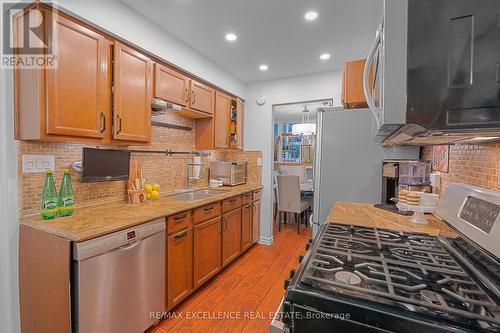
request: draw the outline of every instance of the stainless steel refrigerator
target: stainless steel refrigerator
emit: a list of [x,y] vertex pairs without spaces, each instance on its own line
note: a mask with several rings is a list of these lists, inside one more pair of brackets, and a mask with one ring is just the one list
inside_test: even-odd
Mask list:
[[369,109],[354,109],[346,110],[342,108],[324,108],[317,110],[317,123],[314,186],[313,238],[315,237],[320,225],[324,222],[333,204],[338,201],[348,201],[372,203],[380,203],[381,199],[382,159],[412,159],[419,158],[419,147],[398,147],[384,148],[381,143],[375,142],[377,130]]

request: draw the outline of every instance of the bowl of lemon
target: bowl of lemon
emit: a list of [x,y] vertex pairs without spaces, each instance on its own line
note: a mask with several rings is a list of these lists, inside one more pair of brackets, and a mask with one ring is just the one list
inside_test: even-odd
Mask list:
[[158,184],[146,184],[144,187],[146,194],[146,199],[149,200],[158,200],[160,197],[160,185]]

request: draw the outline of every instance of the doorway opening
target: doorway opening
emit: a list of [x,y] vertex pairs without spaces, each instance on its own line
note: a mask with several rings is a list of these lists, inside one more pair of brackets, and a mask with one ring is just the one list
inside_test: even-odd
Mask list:
[[331,107],[334,99],[323,99],[273,105],[273,123],[272,180],[273,186],[271,206],[273,210],[273,234],[279,232],[285,228],[296,228],[298,233],[306,232],[310,234],[312,229],[311,223],[314,199],[314,161],[316,137],[316,116],[318,108]]

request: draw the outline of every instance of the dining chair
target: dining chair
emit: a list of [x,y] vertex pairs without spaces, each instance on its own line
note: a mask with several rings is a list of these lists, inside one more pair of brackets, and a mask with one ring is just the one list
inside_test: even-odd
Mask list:
[[278,230],[281,231],[281,226],[282,214],[284,213],[286,218],[286,213],[293,213],[295,217],[295,221],[297,224],[297,233],[300,233],[300,220],[305,220],[304,222],[307,228],[307,222],[309,211],[309,202],[301,200],[299,176],[289,175],[276,175],[278,211],[279,212],[278,221],[279,219]]

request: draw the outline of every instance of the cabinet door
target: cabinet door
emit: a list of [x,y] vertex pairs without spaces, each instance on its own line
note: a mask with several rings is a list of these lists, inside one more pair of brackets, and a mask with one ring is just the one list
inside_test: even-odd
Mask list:
[[211,88],[194,80],[191,80],[190,89],[191,96],[190,97],[190,108],[194,110],[204,112],[210,114],[214,114],[214,89]]
[[344,100],[344,107],[349,108],[363,108],[367,107],[366,99],[364,94],[363,83],[364,68],[365,66],[366,60],[362,59],[345,63],[343,79],[343,86],[344,90],[343,94]]
[[151,113],[152,91],[153,63],[149,58],[133,49],[115,41],[114,56],[114,73],[115,77],[114,94],[114,139],[141,142],[149,142],[151,139]]
[[241,231],[241,245],[242,251],[243,251],[250,247],[253,243],[252,219],[252,206],[251,204],[247,204],[242,208]]
[[58,15],[54,15],[53,26],[57,29],[58,37],[57,49],[58,61],[58,68],[46,70],[47,122],[46,130],[47,134],[95,138],[104,138],[109,131],[111,111],[111,88],[110,84],[111,44],[105,37],[77,23]]
[[228,148],[229,144],[229,131],[228,127],[229,123],[229,116],[231,105],[231,98],[223,93],[216,92],[215,103],[215,127],[214,131],[215,141],[215,148]]
[[237,101],[237,116],[236,127],[237,125],[236,132],[236,146],[235,148],[239,149],[243,149],[244,145],[243,144],[243,139],[244,119],[244,103],[239,98]]
[[155,75],[154,96],[164,100],[178,105],[185,106],[188,104],[189,98],[189,79],[182,74],[170,68],[156,63],[155,65]]
[[193,232],[191,227],[168,237],[167,242],[167,299],[168,309],[170,309],[183,300],[192,291],[193,287]]
[[253,202],[253,206],[252,233],[252,242],[254,243],[258,241],[260,232],[260,219],[261,211],[260,213],[261,208],[260,207],[261,203],[260,200],[258,200]]
[[222,237],[222,263],[223,267],[233,261],[241,252],[241,207],[235,210],[230,212],[223,215],[222,220],[222,226],[223,230]]
[[194,228],[194,287],[197,288],[218,272],[221,270],[221,239],[222,227],[220,216],[218,217],[197,225]]

